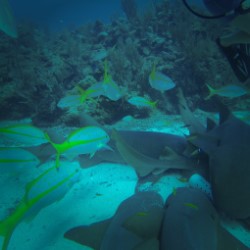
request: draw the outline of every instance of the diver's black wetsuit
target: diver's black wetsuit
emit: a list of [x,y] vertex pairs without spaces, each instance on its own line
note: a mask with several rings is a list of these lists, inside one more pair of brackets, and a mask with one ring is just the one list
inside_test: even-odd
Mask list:
[[[228,60],[234,72],[238,79],[242,82],[246,81],[250,76],[250,44],[234,44],[230,46],[226,47],[222,46],[219,37],[216,42],[221,50]],[[245,1],[239,0],[203,0],[203,2],[206,7],[213,15],[218,16],[225,14],[223,18],[227,21],[230,21],[239,15],[243,14],[242,4]]]
[[235,9],[239,6],[242,1],[243,0],[203,0],[203,1],[205,5],[211,13],[212,13],[216,15],[229,12]]

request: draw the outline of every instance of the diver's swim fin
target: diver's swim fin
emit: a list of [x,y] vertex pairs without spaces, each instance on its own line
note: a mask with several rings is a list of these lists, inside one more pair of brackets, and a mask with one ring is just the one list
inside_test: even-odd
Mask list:
[[239,46],[242,53],[243,53],[247,56],[250,56],[250,44],[240,44]]
[[222,46],[219,40],[217,38],[216,42],[218,46],[223,53],[226,57],[230,64],[237,78],[242,82],[246,81],[250,76],[250,55],[245,51],[249,51],[248,50],[247,44],[233,45],[226,47]]

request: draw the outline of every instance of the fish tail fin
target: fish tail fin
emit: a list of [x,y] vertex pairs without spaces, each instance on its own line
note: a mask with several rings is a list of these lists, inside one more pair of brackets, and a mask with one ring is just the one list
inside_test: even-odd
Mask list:
[[208,87],[209,93],[207,97],[206,96],[204,100],[209,100],[215,93],[217,91],[208,84],[205,85]]
[[83,104],[86,100],[87,99],[89,94],[92,93],[90,90],[85,90],[78,85],[76,87],[80,94],[80,103]]
[[84,95],[85,91],[80,85],[77,85],[76,88],[81,96],[83,93]]
[[152,101],[151,106],[152,108],[156,108],[157,106],[158,100],[157,100],[153,102]]
[[10,225],[6,225],[5,220],[1,221],[0,222],[0,235],[4,238],[3,241],[1,250],[7,250],[8,248],[9,243],[11,238],[16,225],[14,226]]
[[110,81],[112,78],[110,74],[108,72],[108,62],[105,58],[104,65],[104,83],[106,83],[110,82]]
[[45,137],[48,141],[53,147],[57,152],[58,150],[57,145],[59,145],[53,142],[48,134],[49,133],[45,133]]
[[60,147],[59,149],[60,144],[55,143],[51,140],[50,136],[46,133],[45,132],[45,137],[52,146],[56,151],[56,157],[55,166],[57,169],[60,165],[60,153],[61,155],[60,151]]
[[86,90],[85,90],[78,85],[76,87],[81,97],[80,98],[80,103],[83,103],[86,99]]
[[153,80],[155,78],[156,68],[156,61],[154,61],[153,64],[152,70],[151,71],[150,76]]

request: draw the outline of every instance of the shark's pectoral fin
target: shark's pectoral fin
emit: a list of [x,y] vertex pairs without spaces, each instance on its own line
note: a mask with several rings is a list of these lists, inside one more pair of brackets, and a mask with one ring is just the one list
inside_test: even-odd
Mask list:
[[198,148],[200,148],[206,153],[211,153],[212,150],[216,147],[220,146],[221,141],[219,137],[215,135],[206,134],[204,133],[200,134],[200,133],[190,135],[187,139],[188,141],[189,142]]
[[166,170],[167,169],[154,169],[152,173],[154,175],[156,175],[160,177],[160,175],[164,173]]
[[100,249],[103,238],[104,235],[112,219],[108,219],[88,226],[79,226],[71,229],[64,234],[64,237],[68,239],[76,242],[82,245],[88,246],[93,248],[94,249]]
[[161,154],[159,158],[161,160],[170,160],[179,159],[180,156],[173,150],[169,147],[166,146]]
[[218,229],[218,242],[217,249],[220,250],[225,250],[223,249],[232,250],[236,249],[241,250],[249,250],[250,248],[245,245],[240,241],[236,238],[234,236],[221,226],[219,226]]
[[136,172],[139,177],[143,177],[147,176],[152,173],[152,171],[155,169],[153,167],[149,169],[145,168],[134,167],[134,165],[132,166],[135,168]]
[[138,213],[136,213],[130,217],[125,221],[124,222],[122,226],[127,229],[127,230],[132,232],[141,238],[144,239],[156,238],[158,236],[160,229],[161,223],[164,213],[164,209],[160,207],[155,207],[146,212],[142,212],[142,214]]

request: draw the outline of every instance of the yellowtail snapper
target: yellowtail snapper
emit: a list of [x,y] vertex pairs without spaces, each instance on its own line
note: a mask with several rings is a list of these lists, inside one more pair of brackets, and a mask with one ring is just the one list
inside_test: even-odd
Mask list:
[[30,167],[34,167],[40,164],[40,160],[34,155],[28,151],[21,148],[0,148],[0,170],[1,174],[4,173],[17,173],[22,171],[25,169],[29,169]]
[[[60,99],[57,105],[57,107],[62,108],[60,109],[69,108],[76,108],[80,106],[85,103],[86,100],[94,97],[98,96],[98,92],[93,88],[89,88],[86,90],[83,89],[79,86],[76,87],[79,92],[79,94],[77,95],[68,95]],[[96,91],[97,93],[95,93]]]
[[157,71],[156,70],[156,66],[154,63],[153,68],[149,76],[149,82],[152,88],[153,88],[162,92],[167,91],[175,87],[176,86],[172,79],[169,77]]
[[245,87],[238,85],[229,85],[223,86],[217,89],[215,89],[209,85],[207,83],[207,86],[209,90],[209,95],[204,99],[206,100],[210,99],[212,96],[217,95],[222,97],[233,98],[239,97],[245,95],[249,93],[249,89],[248,91]]
[[64,142],[60,144],[54,143],[50,140],[49,136],[47,134],[47,137],[50,142],[55,149],[57,153],[56,160],[56,167],[59,167],[60,163],[60,161],[59,163],[60,155],[65,155],[63,156],[67,157],[70,161],[79,155],[84,154],[90,154],[90,157],[94,155],[96,151],[106,148],[107,149],[112,149],[107,145],[106,145],[109,141],[109,137],[107,133],[102,129],[98,127],[92,126],[88,126],[90,127],[84,127],[76,130],[72,132]]
[[127,101],[131,104],[139,108],[155,108],[157,103],[157,101],[151,101],[144,97],[139,96],[136,96],[129,98]]
[[42,209],[53,203],[62,199],[65,195],[70,189],[80,178],[80,174],[79,167],[68,167],[68,164],[65,164],[58,172],[54,167],[50,168],[43,173],[32,181],[26,185],[26,190],[24,195],[20,202],[12,214],[0,222],[0,235],[4,237],[3,245],[2,246],[2,250],[7,250],[9,242],[11,238],[13,232],[19,223],[26,219],[31,219],[37,215]]
[[112,77],[108,72],[108,65],[106,60],[105,59],[104,66],[104,77],[103,81],[97,83],[93,85],[89,88],[89,90],[93,90],[93,96],[99,96],[101,95],[106,97],[110,99],[111,100],[115,101],[119,100],[122,96],[121,91],[117,84],[112,78]]
[[46,137],[44,132],[40,129],[28,124],[15,124],[17,125],[13,125],[2,127],[0,127],[0,135],[2,135],[13,142],[13,147],[21,146],[25,147],[41,145],[41,144],[48,143],[48,139]]

